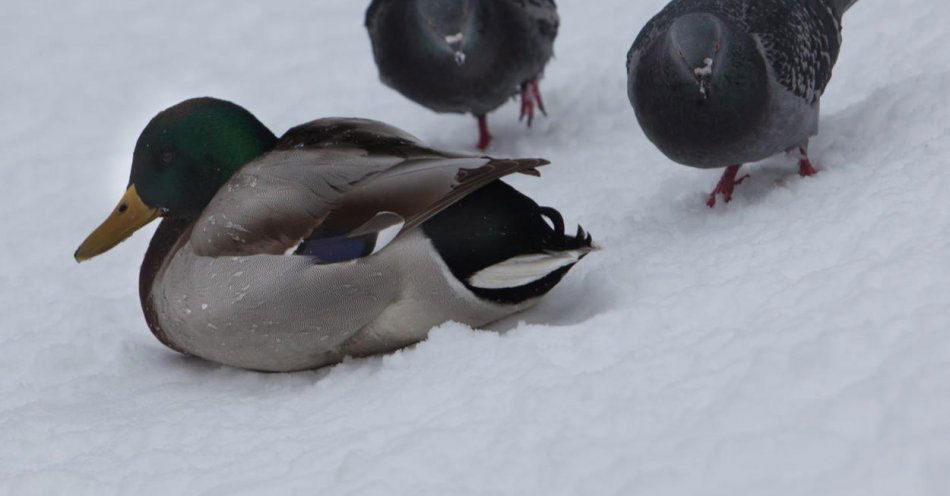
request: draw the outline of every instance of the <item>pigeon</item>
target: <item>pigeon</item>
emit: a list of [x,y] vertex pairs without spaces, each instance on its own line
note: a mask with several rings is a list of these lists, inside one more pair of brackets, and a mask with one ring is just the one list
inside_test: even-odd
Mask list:
[[808,139],[818,132],[819,104],[840,50],[842,16],[857,0],[673,0],[640,31],[627,56],[628,96],[645,135],[672,161],[699,168],[727,168],[706,204],[714,208],[718,194],[728,203],[736,186],[749,176],[737,176],[742,163],[755,162],[784,151],[799,153],[799,174],[806,177],[817,173],[808,156]]
[[477,118],[479,130],[478,148],[484,150],[492,141],[486,115],[499,107],[512,97],[521,94],[521,119],[531,126],[536,108],[546,116],[546,111],[539,87],[544,68],[553,55],[553,43],[558,32],[559,20],[554,0],[373,0],[366,13],[365,21],[382,82],[412,100],[436,112],[471,113]]

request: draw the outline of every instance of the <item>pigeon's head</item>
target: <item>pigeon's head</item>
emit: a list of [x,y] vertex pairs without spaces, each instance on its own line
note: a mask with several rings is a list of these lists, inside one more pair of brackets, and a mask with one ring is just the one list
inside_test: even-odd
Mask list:
[[673,160],[684,164],[709,167],[731,165],[710,163],[717,156],[727,156],[753,134],[766,113],[768,87],[765,63],[754,40],[736,24],[708,13],[690,13],[678,18],[644,50],[636,64],[631,64],[628,85],[629,96],[639,121],[649,139]]

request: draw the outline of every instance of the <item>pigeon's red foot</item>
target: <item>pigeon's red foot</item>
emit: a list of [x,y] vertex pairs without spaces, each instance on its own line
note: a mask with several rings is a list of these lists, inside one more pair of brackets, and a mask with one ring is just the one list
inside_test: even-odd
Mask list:
[[806,148],[800,148],[801,158],[799,162],[799,174],[803,177],[807,177],[814,176],[818,171],[813,165],[810,160],[808,156]]
[[487,117],[484,115],[477,117],[478,121],[479,133],[479,138],[477,146],[480,150],[486,150],[490,145],[492,141],[493,137],[490,133],[487,122]]
[[527,124],[530,128],[533,122],[535,107],[539,110],[546,116],[546,111],[540,91],[537,79],[523,83],[521,86],[521,111],[519,121],[527,119]]
[[727,167],[714,191],[710,195],[706,203],[708,207],[713,208],[716,204],[716,196],[721,194],[726,203],[731,201],[735,187],[751,176],[747,174],[737,179],[737,177],[741,164]]

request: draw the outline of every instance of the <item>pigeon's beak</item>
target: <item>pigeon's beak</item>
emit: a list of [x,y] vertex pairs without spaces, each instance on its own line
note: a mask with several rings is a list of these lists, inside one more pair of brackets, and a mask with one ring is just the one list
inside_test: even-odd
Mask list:
[[704,100],[708,100],[711,95],[711,84],[712,80],[714,59],[710,57],[706,57],[703,61],[703,65],[693,69],[693,74],[697,81]]
[[720,51],[723,40],[728,31],[719,19],[710,14],[702,13],[685,14],[674,21],[667,34],[672,56],[677,59],[678,73],[686,80],[695,79],[703,101],[710,99],[714,73],[718,68],[716,63],[721,57]]
[[465,54],[463,50],[463,46],[465,41],[465,36],[464,32],[460,31],[458,33],[445,36],[445,41],[450,50],[454,52],[455,62],[460,66],[465,63]]
[[424,21],[428,26],[437,43],[442,43],[447,53],[452,55],[456,63],[460,66],[464,64],[466,57],[465,48],[470,41],[468,36],[471,32],[474,11],[477,6],[476,0],[457,0],[450,2],[419,2],[421,11]]

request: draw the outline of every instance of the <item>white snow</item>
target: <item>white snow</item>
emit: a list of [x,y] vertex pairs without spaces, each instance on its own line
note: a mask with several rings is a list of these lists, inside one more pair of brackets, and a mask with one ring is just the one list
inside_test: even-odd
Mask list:
[[153,227],[83,266],[72,261],[73,249],[109,213],[125,188],[135,139],[154,113],[190,96],[214,95],[242,104],[278,133],[314,118],[337,115],[376,118],[401,127],[438,147],[473,151],[477,130],[472,117],[434,114],[379,84],[362,21],[366,3],[352,0],[72,2],[7,0],[0,18],[0,171],[0,495],[316,494],[921,495],[950,495],[950,108],[944,86],[950,71],[950,2],[859,2],[845,18],[844,49],[822,103],[822,130],[809,151],[821,173],[805,180],[796,175],[795,157],[778,156],[751,167],[733,202],[710,211],[703,203],[721,173],[673,165],[645,139],[626,100],[624,57],[640,27],[663,6],[664,0],[559,1],[563,27],[542,86],[549,115],[528,129],[518,123],[516,103],[491,114],[495,156],[541,156],[552,160],[541,178],[513,177],[512,184],[591,231],[603,249],[585,258],[541,305],[486,332],[447,323],[432,331],[428,341],[389,356],[354,360],[307,374],[267,375],[222,367],[168,351],[147,331],[138,303],[137,271]]

